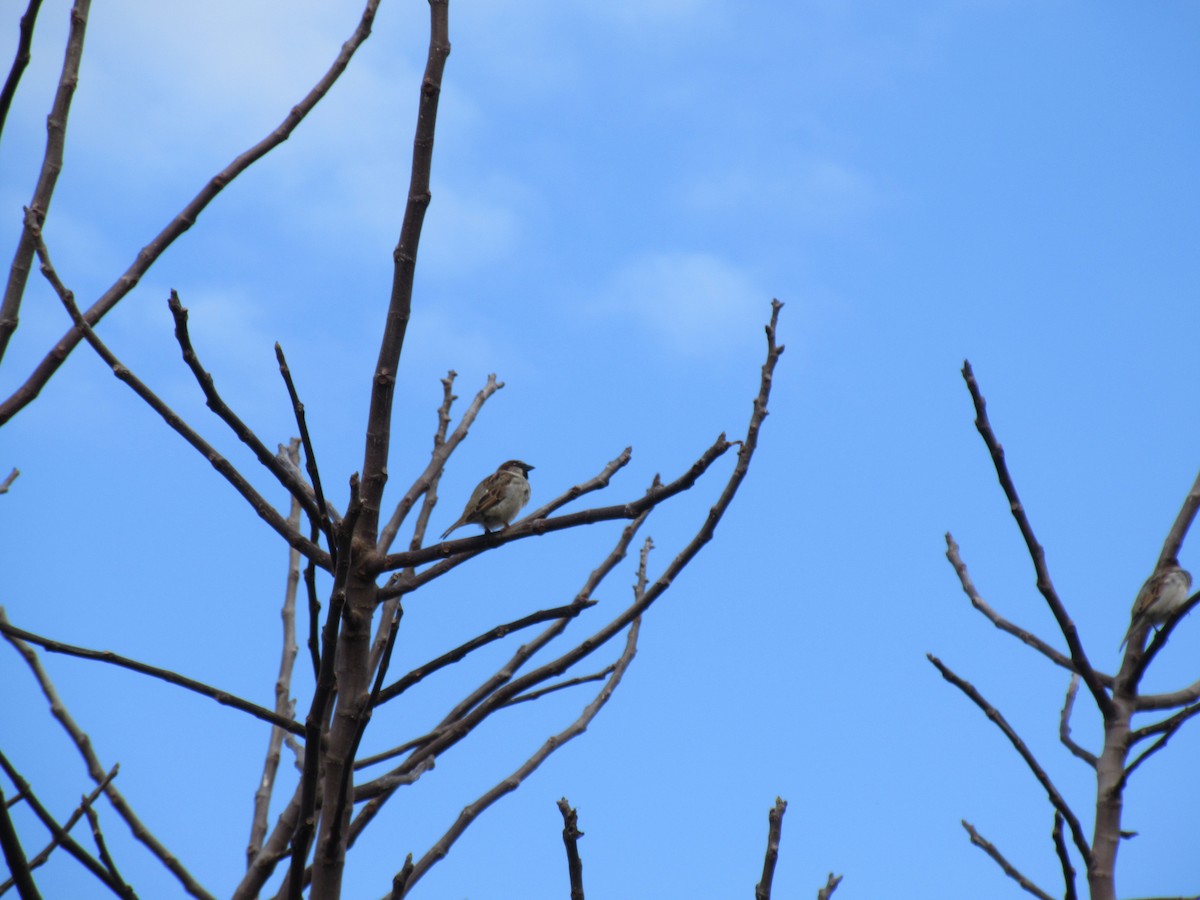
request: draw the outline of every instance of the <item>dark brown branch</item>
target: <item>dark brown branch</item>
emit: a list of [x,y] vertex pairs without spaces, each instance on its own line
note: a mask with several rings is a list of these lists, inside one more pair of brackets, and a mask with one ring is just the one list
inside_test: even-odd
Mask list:
[[189,312],[182,304],[176,291],[172,289],[168,301],[168,307],[172,315],[175,327],[174,334],[181,351],[182,357],[205,396],[206,404],[254,454],[259,461],[295,499],[302,503],[312,516],[318,517],[318,510],[294,467],[285,465],[277,454],[272,454],[263,442],[243,420],[233,412],[217,391],[213,377],[202,365],[192,343],[188,327]]
[[1070,680],[1062,711],[1060,715],[1059,735],[1061,743],[1068,748],[1071,753],[1095,769],[1099,763],[1096,756],[1079,745],[1071,738],[1070,729],[1070,720],[1078,690],[1079,678],[1077,674],[1073,674]]
[[[947,547],[946,555],[958,576],[963,590],[975,609],[981,613],[999,629],[1012,635],[1039,652],[1052,662],[1074,673],[1074,664],[1070,657],[1063,654],[1032,633],[1012,623],[994,611],[978,592],[969,575],[967,567],[960,555],[960,548],[948,531],[945,536]],[[1104,685],[1111,687],[1112,677],[1098,672],[1097,676]]]
[[[34,257],[37,234],[45,220],[63,163],[67,122],[71,104],[77,84],[91,0],[75,0],[70,16],[70,24],[62,68],[55,97],[47,121],[47,139],[43,161],[8,278],[0,308],[0,360],[4,357],[9,342],[18,325],[20,309]],[[32,4],[21,21],[22,33],[19,40],[24,40],[27,18],[30,40],[37,10]],[[0,404],[0,424],[9,419]],[[9,77],[15,93],[16,82],[11,71]],[[22,52],[18,47],[18,61]]]
[[1055,589],[1046,564],[1044,550],[1037,540],[1006,464],[1004,451],[993,431],[987,414],[986,403],[980,391],[969,362],[964,361],[962,373],[971,395],[976,412],[976,426],[988,449],[1000,483],[1009,502],[1011,512],[1023,537],[1037,576],[1037,587],[1047,603],[1061,630],[1069,648],[1074,670],[1079,673],[1092,695],[1105,720],[1111,719],[1115,712],[1112,701],[1104,689],[1104,685],[1088,659],[1074,623],[1069,616]]
[[115,863],[108,850],[99,822],[99,817],[93,806],[88,805],[83,808],[89,823],[100,861],[118,884],[125,883],[117,868]]
[[430,182],[435,131],[443,72],[450,49],[448,21],[448,0],[430,0],[430,34],[426,65],[421,87],[407,200],[398,243],[393,253],[394,264],[392,288],[372,385],[362,471],[363,514],[360,523],[360,535],[373,547],[377,547],[378,523],[392,429],[392,408],[396,375],[411,313],[412,295],[418,249],[425,214],[431,199]]
[[72,293],[60,280],[51,262],[39,230],[35,230],[37,249],[43,273],[54,289],[78,328],[82,330],[87,341],[112,370],[115,377],[124,382],[172,428],[202,455],[250,504],[256,513],[291,545],[326,569],[331,566],[329,555],[297,532],[288,529],[286,521],[249,483],[234,466],[205,441],[121,362],[98,337],[80,313]]
[[1198,475],[1182,505],[1181,509],[1166,538],[1159,558],[1157,566],[1165,566],[1173,559],[1177,559],[1184,539],[1200,507],[1200,475]]
[[406,890],[409,878],[411,877],[414,867],[412,853],[408,853],[402,869],[394,876],[392,891],[390,895],[390,900],[401,900]]
[[[96,800],[118,773],[119,769],[119,763],[112,768],[104,779],[87,795],[82,798],[81,805],[77,807],[62,825],[63,831],[69,833],[74,826]],[[39,867],[47,861],[52,853],[59,845],[59,841],[56,837],[52,837],[49,843],[38,852],[28,863],[31,870]],[[14,884],[11,879],[0,884],[0,895],[4,894]]]
[[577,811],[569,806],[568,800],[564,796],[556,803],[563,818],[564,826],[562,834],[567,856],[570,885],[570,900],[585,900],[582,875],[582,863],[578,849],[578,839],[585,834],[578,829]]
[[275,350],[279,369],[288,392],[296,422],[305,451],[306,469],[316,498],[316,510],[309,513],[317,520],[331,550],[335,547],[331,514],[323,492],[313,445],[307,425],[304,405],[300,399],[280,344],[276,341]]
[[996,708],[987,701],[974,686],[957,675],[932,654],[927,654],[927,658],[935,666],[945,679],[966,694],[1004,734],[1046,792],[1051,804],[1065,819],[1070,827],[1074,843],[1085,861],[1090,865],[1091,851],[1079,821],[1027,746]]
[[[275,713],[291,720],[294,716],[295,703],[291,697],[292,674],[298,651],[295,623],[296,600],[300,578],[300,554],[289,547],[285,594],[281,610],[282,642],[279,671],[275,685]],[[247,866],[252,865],[266,838],[269,808],[279,764],[285,732],[274,727],[269,737],[262,775],[254,796],[251,832],[247,848]],[[298,529],[302,510],[300,502],[293,496],[288,522]],[[287,450],[292,462],[299,462],[299,441],[293,438]]]
[[434,672],[458,661],[473,651],[511,633],[544,621],[573,618],[588,608],[595,605],[595,601],[581,600],[567,605],[536,612],[516,620],[499,625],[482,634],[475,637],[431,661],[411,671],[379,692],[377,704],[382,704],[398,696]]
[[533,701],[545,695],[557,692],[571,687],[603,680],[612,672],[615,664],[606,667],[598,672],[588,675],[574,678],[516,696],[505,702],[503,706],[510,707],[521,703]]
[[[299,813],[292,841],[290,870],[281,892],[291,900],[299,900],[304,884],[305,862],[316,825],[317,791],[321,774],[322,746],[327,714],[331,707],[336,689],[335,660],[339,632],[346,600],[345,586],[351,557],[350,547],[361,509],[358,477],[354,475],[350,479],[351,501],[338,532],[339,549],[336,555],[338,560],[334,578],[334,588],[322,634],[321,665],[305,726],[305,746],[304,769],[301,777]],[[334,798],[326,797],[327,802]]]
[[1056,853],[1059,858],[1064,880],[1064,900],[1077,900],[1076,879],[1076,870],[1071,862],[1068,848],[1065,841],[1063,830],[1063,817],[1056,811],[1054,818],[1054,823],[1052,831],[1052,838]]
[[764,861],[762,877],[755,889],[755,900],[770,900],[773,879],[778,857],[778,853],[781,835],[782,821],[787,808],[787,803],[781,798],[777,797],[775,804],[769,813],[769,826],[767,846]]
[[989,842],[977,833],[974,827],[963,819],[961,823],[970,836],[970,842],[981,849],[997,863],[1006,874],[1015,881],[1024,890],[1042,900],[1055,900],[1051,896],[1037,886],[1010,864],[1004,856]]
[[20,474],[20,470],[14,467],[9,474],[0,484],[0,494],[4,494],[8,492],[11,486]]
[[28,784],[3,753],[0,751],[0,765],[18,790],[24,794],[26,803],[43,824],[58,841],[60,846],[79,861],[91,874],[118,896],[130,900],[136,900],[137,896],[129,886],[113,875],[74,840],[54,819],[40,802]]
[[153,677],[184,688],[246,713],[297,734],[304,734],[304,729],[299,723],[222,690],[164,669],[138,662],[108,651],[96,651],[63,643],[46,638],[16,627],[10,624],[2,607],[0,607],[0,631],[9,637],[24,640],[38,645],[49,652],[110,664]]
[[1188,721],[1200,713],[1200,704],[1195,704],[1184,709],[1164,721],[1131,732],[1128,745],[1132,746],[1156,734],[1160,735],[1158,739],[1127,766],[1121,780],[1122,789],[1129,777],[1146,759],[1166,746],[1173,735]]
[[836,876],[832,873],[828,874],[826,885],[819,890],[817,900],[829,900],[842,880],[844,876]]
[[7,865],[12,877],[4,885],[0,885],[0,895],[6,890],[7,885],[16,884],[21,900],[40,900],[41,896],[32,877],[30,862],[26,857],[8,811],[8,803],[4,801],[3,790],[0,788],[0,845]]
[[[339,78],[358,48],[369,36],[379,0],[368,0],[355,31],[341,47],[333,64],[306,96],[290,110],[278,127],[263,139],[233,160],[226,168],[209,180],[201,190],[152,241],[139,251],[133,262],[117,280],[84,314],[89,325],[94,325],[134,288],[141,278],[169,246],[196,222],[199,215],[220,192],[255,162],[288,138]],[[81,336],[79,329],[72,329],[63,336],[16,391],[0,405],[0,426],[33,400],[78,343]],[[39,209],[39,194],[35,193],[32,208]],[[77,0],[77,6],[87,7],[85,0]]]
[[33,34],[37,17],[42,0],[29,0],[26,11],[20,20],[18,42],[13,62],[3,87],[0,91],[0,135],[2,135],[8,112],[23,73],[31,59],[31,47]]
[[[204,890],[179,862],[177,858],[150,832],[137,816],[114,784],[93,750],[90,738],[77,724],[67,710],[33,649],[25,642],[6,634],[6,638],[15,647],[31,670],[50,706],[51,712],[70,737],[86,763],[89,775],[98,785],[102,785],[106,797],[129,827],[135,838],[142,842],[177,879],[188,893],[200,900],[214,900],[211,894]],[[4,609],[0,606],[0,617]]]
[[636,653],[637,640],[640,627],[640,618],[636,618],[630,625],[624,650],[612,674],[601,690],[575,722],[549,739],[519,768],[461,811],[455,822],[439,840],[415,864],[401,896],[405,896],[429,868],[445,857],[456,840],[477,817],[501,797],[513,791],[556,750],[586,730],[591,721],[612,695]]

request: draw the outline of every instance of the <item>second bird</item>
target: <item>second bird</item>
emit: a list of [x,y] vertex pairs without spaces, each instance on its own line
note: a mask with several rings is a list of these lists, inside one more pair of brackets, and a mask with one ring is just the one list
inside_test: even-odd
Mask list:
[[479,483],[472,493],[460,518],[441,535],[443,540],[454,530],[466,524],[480,524],[487,533],[498,527],[507,527],[529,500],[531,491],[527,475],[534,467],[518,460],[510,460],[503,463],[498,470]]

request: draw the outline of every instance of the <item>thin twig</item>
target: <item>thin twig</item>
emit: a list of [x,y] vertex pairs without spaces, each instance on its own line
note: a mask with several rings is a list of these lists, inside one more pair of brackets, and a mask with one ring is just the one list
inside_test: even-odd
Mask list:
[[1070,827],[1074,843],[1085,861],[1090,865],[1091,853],[1080,822],[1027,746],[998,710],[984,698],[974,686],[957,675],[932,654],[927,654],[927,658],[935,666],[945,679],[966,694],[1004,734],[1046,792],[1053,807],[1062,814]]
[[[43,160],[8,277],[3,299],[0,303],[0,360],[4,357],[9,342],[18,325],[19,313],[32,265],[37,237],[48,213],[51,201],[63,164],[67,123],[73,96],[77,86],[91,0],[75,0],[70,16],[70,24],[62,68],[55,96],[47,121],[47,139]],[[31,40],[37,9],[31,4],[22,20],[19,41]],[[9,78],[14,94],[20,73],[16,66],[22,56],[20,46]],[[9,419],[0,405],[0,424]]]
[[124,880],[120,874],[113,859],[110,854],[99,823],[99,817],[93,806],[89,805],[84,807],[85,814],[88,820],[100,860],[109,872],[118,883],[124,883]]
[[[222,190],[254,163],[287,139],[336,82],[358,48],[369,36],[379,0],[368,0],[353,34],[342,44],[332,65],[302,100],[291,108],[279,126],[259,142],[238,156],[224,169],[210,179],[200,191],[151,242],[140,250],[131,264],[117,280],[84,314],[89,325],[94,325],[131,291],[153,264],[172,243],[195,223],[199,215]],[[72,329],[59,340],[20,387],[0,405],[0,426],[33,400],[77,344],[81,337],[79,329]],[[32,208],[39,208],[39,196],[36,192]],[[87,8],[86,0],[77,0],[77,7]]]
[[1078,690],[1079,678],[1078,674],[1072,674],[1060,716],[1059,732],[1060,740],[1070,751],[1074,755],[1082,760],[1094,769],[1098,766],[1098,760],[1096,756],[1079,745],[1071,737],[1070,720]]
[[222,690],[186,677],[172,671],[141,663],[108,651],[96,651],[55,641],[11,625],[2,607],[0,607],[0,631],[8,637],[24,640],[38,645],[47,651],[89,660],[102,662],[154,677],[210,698],[221,704],[241,711],[297,734],[304,734],[304,729],[299,723]]
[[595,673],[574,678],[516,696],[501,705],[508,707],[522,703],[536,700],[545,695],[557,692],[571,687],[603,680],[612,672],[615,664],[610,665]]
[[1067,643],[1073,663],[1072,669],[1079,673],[1092,694],[1097,706],[1107,721],[1114,715],[1113,703],[1097,673],[1093,668],[1085,652],[1076,627],[1055,589],[1046,564],[1044,549],[1037,540],[1006,463],[1004,450],[996,437],[989,421],[985,402],[969,363],[964,361],[962,372],[973,401],[976,412],[975,424],[989,452],[1001,486],[1009,502],[1011,512],[1023,537],[1037,576],[1037,586],[1052,612]]
[[978,834],[974,827],[966,821],[962,819],[961,824],[968,833],[972,844],[980,848],[996,862],[1006,874],[1015,881],[1024,890],[1042,900],[1055,900],[1051,896],[1037,886],[1008,862],[1006,858],[988,841]]
[[1121,780],[1121,787],[1123,788],[1131,774],[1149,757],[1165,747],[1173,735],[1188,721],[1200,713],[1200,704],[1195,704],[1184,709],[1164,721],[1131,732],[1129,736],[1129,745],[1131,746],[1156,734],[1161,735],[1153,744],[1137,756],[1126,768]]
[[11,486],[20,474],[19,468],[14,467],[9,474],[0,484],[0,494],[4,494],[8,492]]
[[[279,671],[275,685],[275,712],[280,715],[293,720],[295,704],[291,697],[291,683],[295,660],[298,653],[295,623],[296,599],[300,577],[300,554],[292,548],[289,549],[284,601],[281,609],[282,641]],[[251,832],[247,848],[247,866],[252,865],[265,840],[270,801],[280,760],[285,731],[274,727],[269,737],[262,775],[254,796]],[[293,496],[288,523],[298,529],[302,512],[300,502]],[[292,439],[287,449],[290,459],[296,464],[299,460],[299,439]]]
[[305,452],[306,467],[316,500],[316,511],[309,514],[318,520],[332,553],[335,547],[330,511],[325,498],[321,483],[313,445],[307,425],[304,405],[300,399],[281,345],[276,341],[275,350],[279,369],[287,389]]
[[[34,650],[25,642],[6,634],[6,638],[16,648],[31,670],[50,706],[51,712],[67,733],[84,759],[89,775],[98,785],[102,785],[105,795],[132,832],[177,879],[188,893],[199,900],[214,900],[211,894],[204,889],[179,862],[177,858],[155,837],[136,815],[114,784],[110,775],[101,764],[93,748],[90,737],[81,729],[67,710]],[[0,621],[5,621],[3,607],[0,607]]]
[[556,802],[563,819],[564,825],[562,834],[567,856],[570,887],[570,900],[585,900],[582,873],[582,863],[578,849],[578,839],[585,835],[578,827],[577,811],[569,805],[568,800],[564,797]]
[[1199,473],[1182,505],[1181,509],[1166,538],[1157,565],[1164,566],[1172,559],[1177,559],[1184,539],[1200,507],[1200,475]]
[[774,807],[769,811],[769,826],[767,846],[765,854],[762,877],[755,889],[755,900],[770,900],[775,869],[777,863],[783,817],[787,808],[787,802],[777,796]]
[[3,87],[0,91],[0,135],[2,135],[6,119],[22,75],[31,59],[31,44],[37,17],[42,0],[29,0],[26,11],[20,20],[18,42],[12,65]]

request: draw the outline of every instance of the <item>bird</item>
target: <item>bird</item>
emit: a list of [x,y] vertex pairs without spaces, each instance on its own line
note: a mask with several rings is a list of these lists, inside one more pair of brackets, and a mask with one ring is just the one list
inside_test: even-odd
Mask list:
[[1177,560],[1171,559],[1150,576],[1139,591],[1133,606],[1131,624],[1120,646],[1124,647],[1134,633],[1148,624],[1160,625],[1164,622],[1187,601],[1192,583],[1192,575],[1179,566]]
[[451,532],[465,524],[480,524],[488,534],[495,528],[500,526],[507,527],[529,500],[531,493],[528,474],[534,467],[519,460],[507,460],[492,474],[483,479],[473,491],[459,519],[442,534],[441,539],[445,539]]

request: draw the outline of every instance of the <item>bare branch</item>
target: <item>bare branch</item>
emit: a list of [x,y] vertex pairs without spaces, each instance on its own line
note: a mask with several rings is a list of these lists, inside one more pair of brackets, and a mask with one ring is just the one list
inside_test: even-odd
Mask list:
[[1070,720],[1078,690],[1079,678],[1077,674],[1072,673],[1060,718],[1059,734],[1060,740],[1070,751],[1074,755],[1082,760],[1094,769],[1098,766],[1098,760],[1096,756],[1079,745],[1070,736]]
[[[285,595],[281,611],[282,631],[282,645],[279,671],[275,686],[275,713],[291,720],[294,716],[295,703],[291,698],[291,680],[298,649],[296,640],[295,617],[296,599],[300,577],[300,555],[295,549],[289,548]],[[247,848],[247,866],[252,865],[265,840],[269,807],[280,759],[283,740],[286,732],[274,727],[270,735],[262,774],[254,798],[251,832]],[[290,526],[299,529],[301,511],[300,502],[293,496],[288,522]],[[299,463],[299,439],[292,439],[287,450],[292,462]]]
[[414,867],[412,854],[408,853],[402,869],[393,877],[393,887],[390,896],[390,900],[401,900],[406,890],[408,881],[412,874]]
[[330,510],[326,502],[319,475],[319,471],[311,438],[308,430],[304,406],[299,397],[281,346],[277,341],[275,348],[278,365],[290,398],[296,422],[305,451],[306,467],[316,500],[316,510],[309,514],[317,520],[330,548],[335,547]]
[[767,847],[765,855],[762,877],[755,889],[755,900],[770,900],[773,879],[778,857],[778,853],[781,835],[782,821],[787,808],[787,803],[781,798],[777,797],[775,804],[769,813],[769,826]]
[[83,808],[89,823],[100,860],[117,883],[124,883],[124,880],[120,874],[108,850],[99,822],[99,816],[92,805],[85,805]]
[[3,87],[0,91],[0,134],[2,134],[7,115],[23,73],[31,59],[31,49],[32,39],[41,0],[29,0],[26,11],[20,20],[18,42],[13,62]]
[[8,492],[11,486],[20,474],[20,470],[14,467],[9,474],[0,484],[0,494],[4,494]]
[[12,765],[4,754],[0,751],[0,765],[18,790],[24,794],[25,801],[62,847],[82,864],[96,878],[118,896],[130,900],[136,900],[136,895],[130,887],[107,870],[76,842],[54,819],[39,801],[26,781]]
[[138,662],[108,651],[97,651],[66,644],[43,637],[11,625],[4,610],[0,606],[0,632],[10,639],[21,639],[40,646],[47,651],[110,664],[156,678],[208,697],[222,704],[239,710],[297,734],[304,734],[304,729],[299,723],[222,690],[194,680],[170,671]]
[[[1043,655],[1052,662],[1074,673],[1074,664],[1070,657],[1063,654],[1032,633],[1012,623],[994,611],[979,594],[970,577],[965,562],[961,559],[959,546],[948,531],[945,536],[947,547],[946,555],[958,576],[963,590],[975,609],[980,612],[999,629],[1014,636]],[[1097,672],[1097,676],[1105,686],[1112,686],[1112,677]]]
[[[77,822],[94,803],[110,782],[115,778],[119,771],[119,763],[113,767],[102,781],[87,795],[82,798],[81,805],[77,807],[62,825],[63,831],[69,833]],[[39,867],[47,861],[52,853],[59,845],[58,837],[52,837],[50,842],[29,861],[29,866],[31,870]],[[12,879],[0,884],[0,895],[4,894],[14,884]]]
[[1070,650],[1073,670],[1079,673],[1092,694],[1097,706],[1106,720],[1114,715],[1113,702],[1105,691],[1101,680],[1089,661],[1075,626],[1055,590],[1046,565],[1044,550],[1037,540],[1006,464],[1004,451],[993,431],[986,410],[986,403],[980,391],[969,362],[964,361],[962,372],[973,400],[976,412],[976,426],[989,451],[1000,483],[1009,501],[1011,512],[1024,539],[1036,573],[1038,590],[1045,599],[1062,632]]
[[[211,894],[204,890],[179,862],[177,858],[151,833],[136,815],[114,784],[93,750],[90,738],[77,724],[67,710],[33,649],[25,642],[6,633],[6,637],[20,653],[33,673],[49,703],[52,713],[70,737],[83,757],[90,777],[99,785],[103,786],[105,795],[118,813],[126,822],[135,838],[142,842],[177,879],[189,894],[201,900],[214,900]],[[0,620],[7,622],[3,618],[3,608],[0,606]]]
[[1054,825],[1052,831],[1052,838],[1056,853],[1060,861],[1064,879],[1064,900],[1077,900],[1076,881],[1076,871],[1070,859],[1069,851],[1066,845],[1063,832],[1063,817],[1056,811],[1054,818]]
[[834,876],[833,873],[829,873],[825,886],[818,891],[818,900],[829,900],[842,880],[844,876]]
[[1188,721],[1200,713],[1200,704],[1193,704],[1163,721],[1131,732],[1129,736],[1129,745],[1131,746],[1156,734],[1161,736],[1126,767],[1121,781],[1122,789],[1129,777],[1146,759],[1166,746],[1173,735]]
[[966,821],[962,819],[961,824],[968,833],[972,844],[980,848],[996,862],[1006,874],[1015,881],[1024,890],[1042,900],[1055,900],[1051,896],[1037,886],[1011,865],[1003,855],[989,842],[977,833],[974,827]]
[[585,676],[576,677],[550,686],[513,697],[501,705],[508,707],[522,703],[536,700],[545,695],[553,693],[582,684],[595,682],[605,679],[613,670],[616,664],[611,664],[598,672]]
[[5,802],[2,789],[0,789],[0,846],[12,878],[0,887],[1,895],[9,885],[16,884],[21,900],[40,900],[41,896],[32,877],[31,871],[32,866],[26,857],[8,811],[9,804]]
[[1182,505],[1182,507],[1165,540],[1157,565],[1164,566],[1172,559],[1177,558],[1184,539],[1200,507],[1200,475],[1199,473]]
[[481,813],[501,797],[514,790],[557,749],[586,730],[591,721],[612,695],[636,653],[636,646],[640,625],[640,618],[636,618],[630,625],[624,650],[612,674],[602,689],[574,723],[550,738],[520,767],[463,810],[450,828],[413,867],[413,871],[403,888],[401,896],[405,896],[429,868],[446,856],[454,842]]
[[[9,342],[18,325],[19,313],[32,265],[37,234],[45,220],[63,163],[67,122],[71,104],[77,84],[91,0],[75,0],[70,17],[70,24],[62,68],[55,97],[47,121],[47,139],[43,161],[8,278],[3,299],[0,303],[0,360],[4,357]],[[20,42],[25,43],[25,55],[28,59],[28,40],[31,40],[37,9],[32,2],[21,22]],[[9,83],[14,94],[21,71],[17,67],[23,52],[19,43],[16,59],[5,86],[5,100],[10,102]],[[0,408],[0,425],[8,418]]]
[[111,369],[116,377],[125,383],[211,464],[250,504],[256,513],[291,545],[326,569],[331,567],[330,556],[319,547],[296,532],[288,529],[286,521],[249,483],[234,466],[205,441],[121,362],[98,337],[79,311],[72,293],[60,280],[51,262],[39,229],[34,229],[35,241],[43,273],[54,289],[78,328],[82,330],[87,341]]
[[582,874],[582,863],[578,850],[578,839],[585,834],[578,829],[577,811],[569,806],[568,800],[564,797],[556,802],[564,821],[564,826],[562,834],[567,856],[570,885],[570,900],[584,900],[584,894]]
[[973,685],[958,676],[932,654],[927,654],[927,658],[935,666],[945,679],[967,695],[1005,735],[1045,790],[1050,801],[1056,810],[1061,813],[1069,825],[1075,845],[1086,862],[1090,864],[1091,852],[1079,821],[1027,746],[996,708],[987,701]]
[[[255,162],[288,138],[339,78],[358,48],[369,36],[379,0],[368,0],[355,31],[341,47],[333,64],[303,99],[291,108],[279,126],[267,136],[233,160],[225,169],[211,178],[201,190],[152,241],[139,251],[133,262],[117,280],[84,314],[89,325],[94,325],[134,288],[140,279],[171,244],[195,223],[199,215],[222,190]],[[78,343],[81,336],[79,329],[73,329],[65,334],[38,365],[22,386],[0,405],[0,426],[33,400]],[[44,210],[46,203],[40,203],[40,184],[30,208]],[[87,9],[87,0],[77,0],[76,7]],[[65,126],[65,110],[61,119]],[[73,12],[73,27],[77,18]],[[82,45],[82,31],[78,41]],[[38,219],[39,227],[44,213]]]

